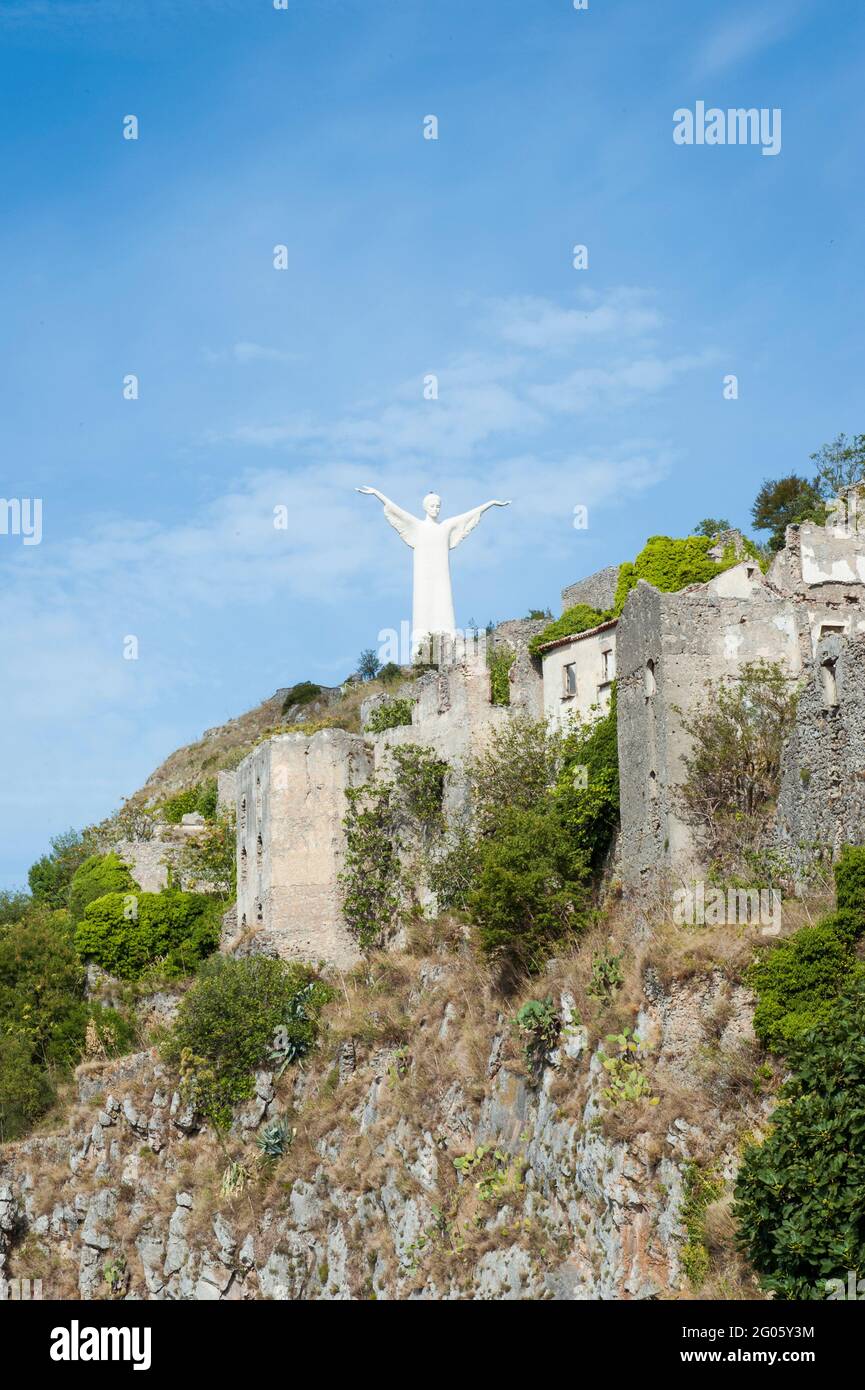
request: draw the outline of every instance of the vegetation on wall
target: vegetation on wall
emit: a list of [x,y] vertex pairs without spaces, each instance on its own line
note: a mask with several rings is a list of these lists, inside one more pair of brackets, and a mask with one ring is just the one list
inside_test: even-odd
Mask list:
[[548,624],[541,633],[531,638],[528,645],[531,655],[537,655],[541,647],[547,643],[561,638],[580,634],[616,616],[613,610],[600,611],[588,605],[579,604],[565,610],[561,616]]
[[593,722],[572,722],[563,741],[561,766],[554,789],[559,814],[594,873],[600,872],[619,821],[620,799],[617,716],[617,688],[614,682],[608,712]]
[[162,819],[171,824],[180,824],[184,815],[198,812],[207,820],[212,820],[216,817],[217,797],[217,783],[215,779],[210,779],[178,792],[164,800],[158,808]]
[[705,583],[738,562],[734,547],[730,548],[721,561],[715,561],[708,554],[713,542],[711,537],[694,535],[681,539],[659,536],[651,537],[633,562],[627,562],[620,567],[614,606],[614,614],[620,614],[629,595],[641,578],[663,592],[674,592],[693,584]]
[[735,682],[720,681],[708,687],[704,704],[695,714],[682,715],[682,726],[691,739],[691,749],[684,759],[685,776],[677,795],[681,817],[694,828],[709,863],[723,869],[740,861],[746,849],[756,842],[779,791],[782,749],[795,721],[797,694],[779,664],[759,661],[745,664]]
[[494,706],[510,706],[510,672],[516,659],[516,651],[507,643],[490,641],[487,646],[487,663],[490,674],[490,699]]
[[181,882],[191,889],[216,894],[226,903],[236,897],[236,817],[233,809],[220,816],[185,844],[178,855],[177,866]]
[[367,732],[377,734],[397,727],[411,725],[412,721],[412,711],[415,701],[409,698],[396,698],[383,701],[374,707],[369,716],[366,727]]
[[345,862],[340,878],[344,894],[343,909],[346,922],[363,949],[380,945],[402,916],[417,907],[417,883],[428,874],[431,857],[445,826],[442,807],[447,766],[430,748],[409,746],[391,748],[392,771],[363,786],[346,790],[348,806],[343,822],[345,834]]

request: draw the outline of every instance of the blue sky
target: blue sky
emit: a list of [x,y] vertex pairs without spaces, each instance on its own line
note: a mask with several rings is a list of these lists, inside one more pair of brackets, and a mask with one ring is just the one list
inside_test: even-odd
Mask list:
[[[593,0],[582,13],[564,0],[290,0],[287,12],[252,0],[0,0],[0,132],[5,214],[0,222],[0,496],[43,499],[43,540],[37,547],[0,534],[3,718],[0,722],[0,886],[18,886],[52,834],[108,815],[172,749],[300,678],[336,683],[382,630],[410,616],[410,555],[357,484],[373,484],[410,509],[434,486],[449,512],[501,495],[514,506],[490,513],[453,559],[457,622],[500,620],[557,602],[560,587],[601,566],[632,557],[651,533],[685,534],[707,513],[745,525],[761,479],[808,466],[808,455],[839,431],[862,432],[864,6],[854,1]],[[782,152],[772,159],[754,147],[677,147],[672,139],[674,109],[706,105],[782,108]],[[572,268],[573,244],[589,246],[589,270]],[[424,374],[439,375],[439,400],[423,400]],[[125,374],[139,376],[139,400],[122,399]],[[125,115],[138,115],[140,139],[121,138]],[[739,400],[722,398],[725,374],[739,376]],[[574,506],[589,506],[589,529],[573,529]],[[422,139],[426,115],[438,116],[439,140]],[[288,270],[273,269],[274,245],[288,246]],[[139,660],[123,660],[126,635],[139,638]],[[289,507],[289,528],[274,530],[273,507]]]

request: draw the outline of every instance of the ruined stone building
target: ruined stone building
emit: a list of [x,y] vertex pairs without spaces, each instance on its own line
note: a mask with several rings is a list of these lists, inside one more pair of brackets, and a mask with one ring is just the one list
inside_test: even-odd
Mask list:
[[[280,734],[264,741],[236,771],[239,930],[256,934],[257,948],[346,966],[359,955],[342,919],[339,878],[344,859],[345,792],[387,768],[390,748],[414,744],[429,747],[451,767],[445,811],[450,820],[465,812],[467,790],[460,769],[494,732],[518,715],[545,716],[555,725],[594,719],[608,710],[613,681],[617,681],[621,811],[618,857],[624,882],[635,889],[670,874],[684,881],[700,871],[696,846],[676,806],[689,744],[684,722],[704,704],[713,683],[735,680],[747,662],[778,662],[792,683],[803,686],[796,728],[786,751],[778,813],[778,839],[794,854],[819,843],[835,853],[844,841],[862,842],[865,824],[865,537],[838,515],[827,527],[808,523],[788,529],[786,544],[766,574],[747,556],[709,581],[670,594],[639,580],[619,618],[547,643],[532,657],[527,644],[546,624],[527,620],[501,624],[493,639],[511,648],[510,704],[494,704],[487,660],[457,651],[405,688],[413,701],[410,724],[377,733],[352,734],[329,728],[313,735]],[[611,566],[563,590],[563,611],[583,603],[604,612],[613,608],[618,568]],[[380,695],[362,709],[362,728],[366,728]]]

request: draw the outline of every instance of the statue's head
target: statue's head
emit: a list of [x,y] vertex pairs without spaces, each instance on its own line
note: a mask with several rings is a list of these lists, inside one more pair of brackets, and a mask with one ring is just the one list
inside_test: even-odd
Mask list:
[[437,493],[428,493],[423,500],[423,506],[427,515],[435,520],[441,511],[441,499]]

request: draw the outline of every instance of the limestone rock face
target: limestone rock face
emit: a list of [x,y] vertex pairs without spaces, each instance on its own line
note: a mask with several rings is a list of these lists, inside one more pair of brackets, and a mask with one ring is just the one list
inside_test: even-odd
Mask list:
[[[733,1060],[750,1039],[750,1000],[717,971],[667,985],[647,967],[638,1030],[652,1051],[652,1083],[667,1109],[622,1113],[623,1131],[607,1127],[603,1090],[608,1080],[598,1048],[578,1023],[574,998],[561,988],[555,999],[564,1027],[557,1047],[535,1077],[517,1065],[509,1021],[456,988],[453,964],[445,957],[421,963],[411,992],[412,1030],[404,1047],[346,1042],[293,1076],[257,1075],[254,1099],[237,1112],[231,1141],[251,1172],[255,1171],[255,1134],[293,1101],[298,1132],[308,1136],[308,1156],[291,1151],[264,1201],[219,1196],[224,1153],[184,1109],[172,1078],[151,1052],[79,1069],[80,1105],[65,1134],[34,1138],[0,1149],[0,1298],[8,1280],[31,1277],[36,1257],[46,1271],[44,1297],[167,1299],[192,1301],[399,1299],[485,1301],[631,1299],[689,1296],[680,1256],[686,1236],[681,1217],[688,1163],[711,1161],[718,1172],[734,1173],[743,1131],[760,1132],[770,1104],[749,1085],[730,1093],[701,1079],[710,1022],[715,1055]],[[438,1052],[439,1058],[476,1058],[440,1072],[431,1062],[419,1087],[415,1069]],[[461,1170],[454,1161],[481,1152],[478,1169]],[[325,1128],[315,1126],[320,1098],[328,1096]],[[640,1115],[661,1115],[653,1135]]]

